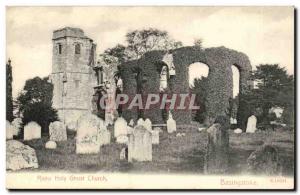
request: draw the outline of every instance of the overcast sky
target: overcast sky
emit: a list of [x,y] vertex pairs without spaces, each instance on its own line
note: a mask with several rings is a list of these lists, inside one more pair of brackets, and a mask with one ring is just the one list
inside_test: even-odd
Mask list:
[[223,46],[243,52],[249,56],[253,68],[260,63],[278,63],[287,69],[291,75],[294,71],[294,48],[293,7],[287,7],[168,7],[9,7],[7,10],[7,57],[12,58],[13,72],[13,95],[16,96],[23,87],[26,80],[35,76],[46,76],[51,73],[52,59],[52,43],[51,39],[53,30],[67,26],[82,28],[87,36],[93,39],[97,44],[97,52],[98,54],[107,48],[115,46],[118,43],[124,43],[126,31],[152,27],[168,31],[171,36],[175,39],[183,42],[184,45],[192,45],[195,38],[199,38],[203,39],[203,46],[208,47]]

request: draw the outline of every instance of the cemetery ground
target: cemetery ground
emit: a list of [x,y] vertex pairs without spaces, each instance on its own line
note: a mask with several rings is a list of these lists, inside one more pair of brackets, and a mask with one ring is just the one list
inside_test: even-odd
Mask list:
[[[204,168],[204,162],[207,140],[207,132],[204,130],[199,133],[197,124],[178,127],[177,132],[169,134],[164,130],[160,135],[160,145],[153,145],[153,158],[152,162],[137,162],[129,163],[125,160],[120,160],[120,153],[125,144],[112,143],[108,145],[102,146],[99,154],[75,154],[75,132],[68,131],[68,141],[57,142],[57,148],[53,150],[45,149],[45,144],[49,138],[44,134],[41,139],[26,141],[21,141],[35,149],[36,151],[39,164],[39,168],[31,171],[55,171],[70,172],[74,173],[78,172],[108,172],[131,173],[170,173],[203,174]],[[278,148],[283,175],[293,175],[294,165],[294,131],[272,130],[267,131],[258,131],[252,134],[248,133],[235,134],[232,130],[230,134],[229,174],[241,174],[246,173],[247,165],[247,159],[252,152],[265,143],[271,143]],[[185,136],[177,137],[176,133],[185,133]]]

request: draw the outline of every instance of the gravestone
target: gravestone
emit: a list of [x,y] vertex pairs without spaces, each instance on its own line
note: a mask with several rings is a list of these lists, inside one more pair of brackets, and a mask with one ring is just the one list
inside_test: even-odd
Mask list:
[[14,133],[14,137],[15,136],[19,135],[21,128],[22,123],[22,119],[20,118],[15,118],[12,122],[11,124],[13,125],[15,129]]
[[238,134],[242,133],[242,129],[238,128],[234,130],[235,135],[236,134]]
[[144,125],[147,130],[151,132],[152,130],[152,123],[150,119],[148,118],[144,121]]
[[141,126],[145,126],[145,120],[144,122],[143,118],[139,118],[137,122],[137,125],[135,126],[143,125]]
[[128,125],[128,126],[133,127],[134,127],[134,121],[135,120],[131,119]]
[[151,131],[152,135],[152,144],[159,144],[159,134],[161,131],[161,129],[157,127],[152,130],[154,131]]
[[40,139],[41,137],[41,129],[40,125],[39,125],[35,122],[32,121],[25,125],[24,130],[24,140]]
[[6,140],[8,140],[13,139],[14,131],[15,131],[14,126],[12,126],[10,122],[6,120]]
[[92,154],[99,153],[100,151],[100,142],[99,133],[100,129],[104,126],[103,121],[95,115],[88,113],[89,114],[82,115],[78,120],[77,132],[76,139],[76,153],[79,154]]
[[101,145],[106,145],[110,144],[111,140],[111,135],[110,131],[106,130],[107,129],[103,129],[99,131],[99,135],[100,145],[103,146]]
[[128,134],[132,134],[134,129],[134,128],[129,125],[127,127],[127,132]]
[[129,136],[128,151],[128,160],[129,162],[138,161],[152,161],[152,141],[151,134],[144,126],[138,125],[140,126],[136,126],[133,132],[134,133]]
[[260,147],[255,151],[251,153],[247,160],[248,172],[252,174],[271,175],[276,175],[281,174],[281,169],[279,161],[279,154],[277,148],[271,145],[264,145]]
[[48,149],[56,149],[57,147],[57,145],[55,141],[48,141],[47,143],[46,141],[45,148]]
[[237,124],[237,119],[231,117],[230,120],[230,124]]
[[168,133],[172,133],[176,131],[176,122],[173,118],[171,112],[169,112],[169,117],[167,121],[167,129]]
[[127,135],[120,135],[116,138],[116,142],[122,144],[128,144],[128,141],[129,139]]
[[67,134],[66,127],[63,122],[57,121],[53,122],[51,122],[49,126],[49,132],[50,140],[53,141],[63,141],[67,140]]
[[201,132],[207,128],[205,127],[200,127],[199,126],[198,131]]
[[206,153],[204,171],[207,174],[223,174],[227,172],[228,168],[228,162],[229,156],[228,158],[229,142],[229,136],[227,132],[227,128],[223,126],[219,123],[215,123],[207,129],[208,137],[207,149]]
[[257,118],[253,115],[249,117],[247,123],[246,133],[255,133],[256,130]]
[[115,121],[114,128],[114,137],[117,138],[117,137],[127,135],[127,123],[125,119],[121,117],[120,117]]
[[76,131],[77,129],[77,122],[73,122],[75,121],[68,123],[67,125],[67,129],[71,131]]
[[39,168],[38,161],[35,150],[27,145],[15,140],[10,140],[6,142],[6,169],[9,170],[13,170],[13,171],[22,169],[31,168]]

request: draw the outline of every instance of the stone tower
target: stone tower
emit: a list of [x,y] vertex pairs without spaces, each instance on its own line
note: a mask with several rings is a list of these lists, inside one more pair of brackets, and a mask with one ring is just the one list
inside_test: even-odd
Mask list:
[[84,35],[83,29],[66,27],[55,31],[54,30],[52,39],[53,45],[52,69],[51,80],[54,86],[53,95],[53,107],[58,110],[58,115],[61,121],[62,121],[69,126],[74,126],[78,118],[83,114],[91,111],[92,105],[93,88],[95,84],[96,80],[92,67],[94,66],[96,53],[96,46],[93,42],[93,40]]

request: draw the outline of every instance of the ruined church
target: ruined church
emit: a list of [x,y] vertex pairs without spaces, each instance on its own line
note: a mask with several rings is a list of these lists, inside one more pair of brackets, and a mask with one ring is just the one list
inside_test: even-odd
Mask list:
[[[54,31],[52,41],[53,45],[52,72],[50,78],[54,86],[53,97],[53,107],[58,110],[59,119],[69,126],[73,125],[82,114],[89,112],[95,113],[109,123],[113,123],[116,115],[120,115],[128,121],[132,119],[136,120],[139,118],[149,118],[153,124],[160,124],[165,123],[168,112],[154,105],[151,109],[126,109],[126,106],[116,110],[108,109],[100,112],[99,102],[102,95],[106,93],[112,102],[117,93],[122,93],[132,97],[136,94],[142,94],[142,96],[147,96],[147,94],[167,94],[171,96],[174,94],[190,93],[188,69],[189,71],[189,65],[198,62],[206,64],[209,68],[209,73],[207,79],[207,99],[205,103],[206,109],[206,123],[211,124],[218,115],[228,115],[228,110],[233,88],[233,79],[231,67],[233,65],[237,67],[240,74],[239,89],[239,93],[242,94],[249,88],[253,87],[253,83],[250,79],[251,65],[248,57],[243,53],[223,47],[205,48],[205,49],[194,46],[183,47],[168,51],[150,51],[143,55],[140,59],[129,61],[119,65],[119,78],[115,78],[115,74],[109,69],[103,64],[97,62],[96,49],[96,45],[91,38],[87,37],[81,29],[66,27]],[[191,110],[171,110],[173,117],[178,124],[188,124],[192,121]]]

